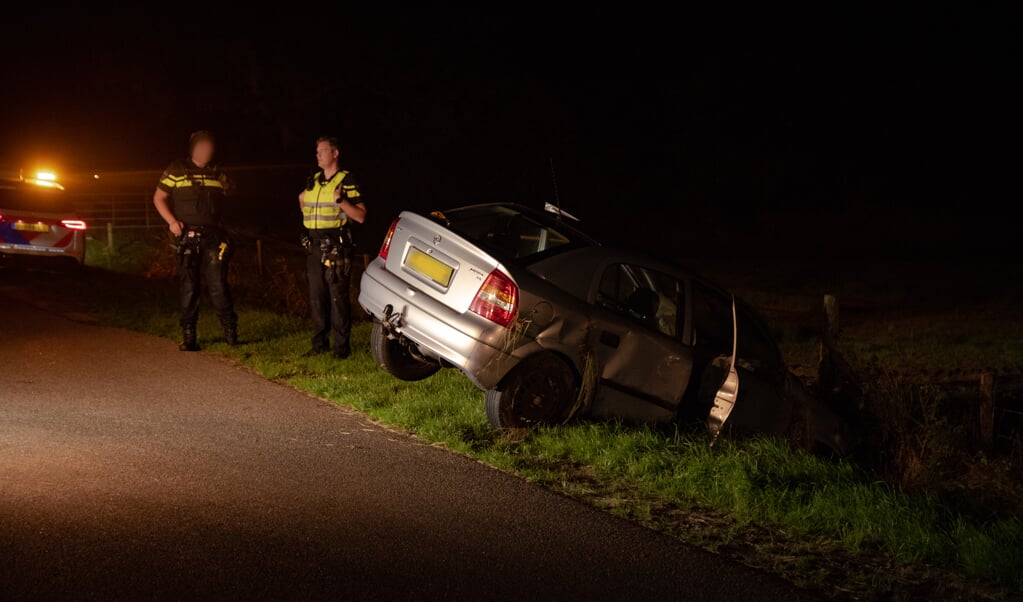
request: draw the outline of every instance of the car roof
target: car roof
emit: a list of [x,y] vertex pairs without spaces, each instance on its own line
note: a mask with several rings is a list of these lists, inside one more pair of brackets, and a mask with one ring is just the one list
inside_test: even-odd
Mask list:
[[634,263],[664,272],[682,276],[701,283],[724,294],[729,293],[711,278],[694,269],[689,265],[680,260],[666,259],[657,256],[652,253],[622,245],[604,245],[592,252],[602,259],[622,263]]
[[[614,263],[633,263],[682,278],[687,279],[724,298],[729,298],[734,294],[712,277],[705,274],[680,261],[660,258],[651,253],[624,246],[607,245],[603,246],[578,249],[571,252],[569,257],[563,258],[568,264],[574,264],[574,269],[583,265],[597,269],[599,265]],[[736,294],[736,306],[745,306],[748,310],[753,307]],[[593,275],[582,276],[585,281],[590,282]],[[572,271],[579,272],[579,268]]]
[[[719,284],[714,279],[703,274],[681,261],[660,258],[649,252],[623,245],[601,243],[569,219],[562,218],[555,214],[519,203],[511,202],[482,202],[454,207],[441,211],[445,214],[470,209],[501,206],[506,207],[527,215],[547,225],[567,229],[589,245],[574,249],[567,253],[573,257],[588,256],[594,262],[612,261],[626,263],[635,263],[687,278],[724,297],[731,297],[732,293]],[[737,305],[749,305],[737,297]]]

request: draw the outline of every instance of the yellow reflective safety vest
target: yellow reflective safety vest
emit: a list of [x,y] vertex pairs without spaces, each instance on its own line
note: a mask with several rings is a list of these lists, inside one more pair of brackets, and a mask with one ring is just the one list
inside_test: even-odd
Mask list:
[[336,190],[341,189],[341,199],[356,203],[359,195],[357,186],[344,184],[348,171],[340,170],[329,179],[324,179],[321,171],[316,173],[313,177],[311,183],[306,189],[302,203],[303,225],[310,230],[338,229],[347,224],[347,217],[341,209],[339,202],[334,195]]

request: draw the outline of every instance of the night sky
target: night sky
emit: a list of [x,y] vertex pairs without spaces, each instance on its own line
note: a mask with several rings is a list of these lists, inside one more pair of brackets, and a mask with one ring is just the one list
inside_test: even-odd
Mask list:
[[[184,4],[138,15],[71,14],[57,10],[6,21],[0,41],[0,162],[20,166],[46,162],[66,173],[157,171],[183,152],[188,132],[205,127],[219,135],[219,160],[225,168],[279,165],[313,167],[313,142],[320,133],[335,133],[342,142],[342,166],[358,174],[375,212],[367,227],[372,239],[401,208],[430,209],[486,200],[514,200],[537,206],[554,199],[555,179],[560,203],[604,238],[621,238],[663,253],[681,252],[677,238],[705,242],[737,232],[758,241],[805,231],[810,248],[834,237],[821,232],[847,219],[858,241],[916,244],[920,249],[961,244],[984,250],[1011,233],[998,212],[1019,202],[1021,16],[1012,4],[980,6],[836,7],[752,13],[745,6],[711,12],[668,12],[638,3],[560,13],[549,5],[514,4],[493,12],[446,9],[328,10],[298,3],[265,15],[252,7],[183,16]],[[293,202],[295,169],[280,171],[281,181],[248,190],[254,213],[270,218]],[[676,224],[672,235],[651,235],[651,225]]]

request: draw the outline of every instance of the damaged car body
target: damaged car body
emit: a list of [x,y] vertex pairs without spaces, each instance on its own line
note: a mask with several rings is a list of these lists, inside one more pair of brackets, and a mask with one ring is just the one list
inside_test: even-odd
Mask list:
[[542,211],[516,204],[492,203],[461,207],[425,215],[405,210],[391,224],[379,253],[361,277],[359,303],[374,319],[370,346],[378,365],[399,379],[418,381],[445,367],[458,369],[485,393],[486,414],[493,428],[508,429],[562,423],[575,417],[612,418],[645,423],[702,421],[715,439],[722,432],[792,436],[795,429],[806,445],[842,455],[848,450],[838,416],[814,400],[786,366],[775,341],[754,309],[713,283],[674,264],[641,253],[605,246],[588,236],[558,211]]

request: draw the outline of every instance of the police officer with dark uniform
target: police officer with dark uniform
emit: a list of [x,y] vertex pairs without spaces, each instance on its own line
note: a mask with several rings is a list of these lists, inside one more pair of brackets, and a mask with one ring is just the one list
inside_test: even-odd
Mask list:
[[319,169],[307,182],[306,188],[298,196],[306,233],[301,241],[307,252],[307,272],[309,281],[310,307],[314,330],[311,349],[305,355],[317,355],[332,350],[334,356],[343,359],[350,354],[351,306],[349,295],[351,275],[352,222],[364,223],[366,212],[359,186],[352,174],[339,168],[339,147],[336,137],[320,137],[316,142],[316,156]]
[[212,162],[215,140],[210,132],[203,130],[191,134],[189,141],[189,157],[172,162],[161,176],[154,194],[154,204],[175,238],[179,264],[182,341],[178,348],[184,351],[198,351],[196,328],[201,288],[200,275],[204,276],[211,301],[223,327],[226,342],[233,347],[238,342],[237,319],[227,277],[233,246],[221,223],[224,199],[231,191],[231,180]]

